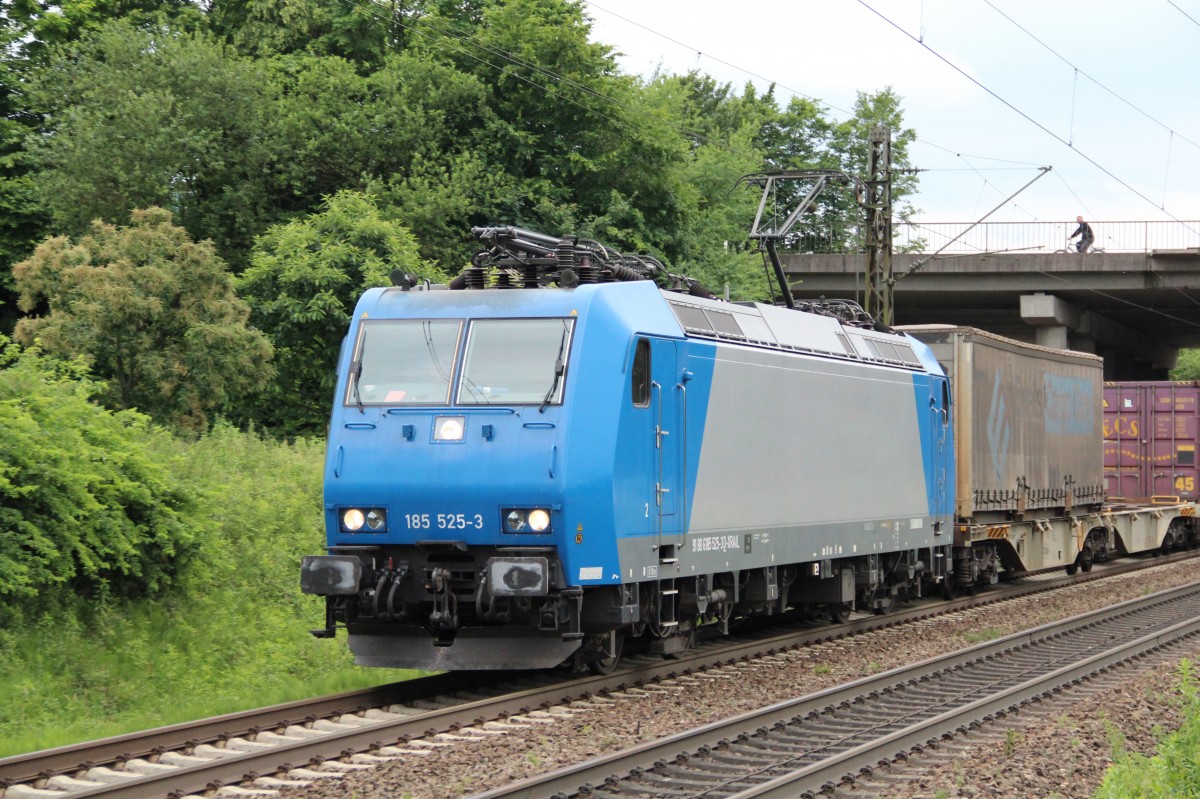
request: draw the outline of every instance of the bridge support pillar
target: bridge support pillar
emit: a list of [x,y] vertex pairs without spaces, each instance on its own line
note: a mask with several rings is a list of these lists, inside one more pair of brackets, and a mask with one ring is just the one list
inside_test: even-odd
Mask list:
[[1061,349],[1070,349],[1068,330],[1067,326],[1045,326],[1036,328],[1035,339],[1037,345],[1050,348]]
[[1177,351],[1094,312],[1081,310],[1076,306],[1052,295],[1037,293],[1020,296],[1020,309],[1022,320],[1036,328],[1036,343],[1043,346],[1096,353],[1098,345],[1117,348],[1122,352],[1136,351],[1138,357],[1130,360],[1145,361],[1152,373],[1164,373],[1175,365]]
[[1028,324],[1036,328],[1036,343],[1041,346],[1062,349],[1070,349],[1069,333],[1080,329],[1082,321],[1082,314],[1078,308],[1052,295],[1037,293],[1020,297],[1020,310],[1022,319]]

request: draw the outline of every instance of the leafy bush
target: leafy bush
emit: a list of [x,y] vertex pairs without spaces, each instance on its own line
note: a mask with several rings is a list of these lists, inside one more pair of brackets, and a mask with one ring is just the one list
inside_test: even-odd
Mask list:
[[166,595],[151,599],[113,599],[104,603],[91,602],[58,588],[40,593],[37,612],[18,619],[0,631],[0,757],[224,713],[401,679],[413,673],[355,667],[344,640],[316,640],[307,631],[323,623],[323,599],[299,592],[300,556],[320,552],[323,544],[321,493],[323,443],[303,438],[287,444],[220,424],[197,441],[165,437],[143,427],[145,458],[173,464],[175,479],[192,487],[206,519],[195,535],[196,549]]
[[[112,413],[89,401],[95,386],[79,377],[80,367],[25,352],[0,336],[0,598],[29,597],[60,586],[96,599],[108,596],[139,596],[158,593],[168,586],[183,560],[192,552],[199,518],[192,518],[193,496],[173,479],[170,464],[146,453],[144,440],[167,434],[154,430],[144,416],[131,411]],[[3,605],[13,611],[11,600]]]
[[1169,373],[1169,379],[1179,381],[1200,380],[1200,349],[1184,349],[1179,351],[1176,365]]

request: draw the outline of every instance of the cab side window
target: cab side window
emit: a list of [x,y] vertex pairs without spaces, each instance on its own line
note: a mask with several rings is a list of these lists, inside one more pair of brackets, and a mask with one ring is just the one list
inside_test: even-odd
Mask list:
[[650,346],[648,341],[640,338],[637,342],[631,374],[631,395],[633,405],[637,407],[648,407],[650,400]]

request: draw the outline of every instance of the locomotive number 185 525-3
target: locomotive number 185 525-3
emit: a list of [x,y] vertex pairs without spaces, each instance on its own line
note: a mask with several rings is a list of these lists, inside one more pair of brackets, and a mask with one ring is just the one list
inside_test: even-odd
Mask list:
[[435,529],[444,530],[483,529],[483,518],[482,514],[446,513],[431,514],[427,513],[404,514],[405,523],[409,530],[422,530]]

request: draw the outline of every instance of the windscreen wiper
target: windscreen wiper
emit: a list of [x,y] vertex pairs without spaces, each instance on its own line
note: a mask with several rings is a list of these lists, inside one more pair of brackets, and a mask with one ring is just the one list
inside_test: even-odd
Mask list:
[[563,320],[563,330],[558,353],[555,363],[554,378],[550,387],[539,409],[539,414],[544,412],[559,385],[562,376],[565,370],[564,357],[565,346],[568,330],[567,322]]
[[352,381],[352,391],[355,402],[361,414],[365,415],[365,411],[361,397],[359,384],[363,366],[360,353],[360,360],[351,365],[351,370],[350,377]]

